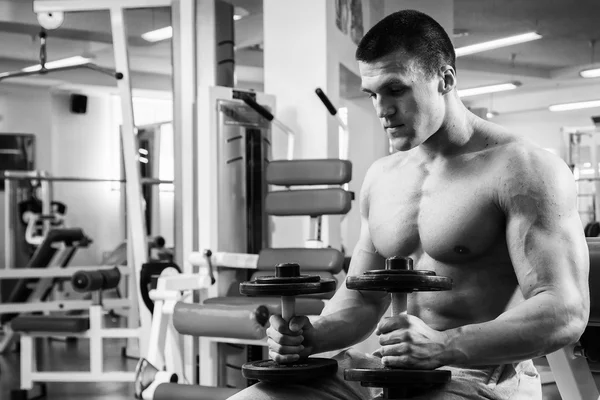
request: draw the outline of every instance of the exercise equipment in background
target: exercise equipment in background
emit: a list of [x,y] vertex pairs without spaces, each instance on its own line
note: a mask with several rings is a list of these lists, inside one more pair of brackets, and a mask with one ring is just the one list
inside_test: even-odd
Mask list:
[[[123,274],[129,274],[129,270],[125,267],[114,267],[91,270],[80,270],[74,273],[70,280],[73,289],[78,292],[92,294],[92,304],[89,308],[89,316],[74,316],[58,317],[50,315],[20,315],[12,321],[11,326],[14,331],[20,334],[21,354],[21,378],[20,389],[11,392],[11,400],[26,400],[35,383],[58,382],[134,382],[134,372],[122,371],[105,372],[103,366],[105,347],[102,341],[106,338],[136,338],[140,336],[139,328],[104,328],[103,317],[105,313],[102,296],[103,291],[114,288],[118,285]],[[35,338],[42,337],[62,337],[89,338],[90,354],[90,367],[88,371],[38,371],[34,343]]]

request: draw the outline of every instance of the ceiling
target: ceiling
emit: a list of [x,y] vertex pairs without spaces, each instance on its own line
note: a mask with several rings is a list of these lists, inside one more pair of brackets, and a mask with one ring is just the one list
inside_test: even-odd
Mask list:
[[[592,46],[596,39],[600,40],[600,0],[454,0],[454,44],[458,47],[534,30],[544,37],[532,42],[461,57],[456,61],[460,88],[465,88],[509,81],[518,81],[523,84],[517,90],[494,95],[495,107],[502,112],[515,112],[520,107],[538,107],[529,101],[524,105],[509,99],[516,94],[535,93],[558,88],[583,89],[599,84],[600,79],[586,80],[580,79],[577,72],[590,65],[600,65],[600,44]],[[153,44],[141,40],[141,33],[170,25],[169,9],[141,9],[126,11],[133,87],[170,91],[171,79],[171,48],[169,40]],[[48,32],[48,60],[78,55],[90,56],[99,65],[110,67],[114,65],[108,12],[81,12],[67,15],[60,29]],[[39,45],[36,35],[41,30],[32,9],[33,0],[0,0],[0,72],[14,70],[38,63]],[[241,86],[262,89],[262,0],[225,0],[233,5],[247,11],[248,15],[235,22],[236,74]],[[17,83],[49,85],[115,85],[111,79],[90,71],[76,71],[29,78],[20,78]],[[347,70],[342,72],[344,95],[348,97],[359,95],[355,88],[357,77]],[[464,100],[473,106],[486,105],[489,101],[485,95]],[[378,0],[389,10],[402,1]]]

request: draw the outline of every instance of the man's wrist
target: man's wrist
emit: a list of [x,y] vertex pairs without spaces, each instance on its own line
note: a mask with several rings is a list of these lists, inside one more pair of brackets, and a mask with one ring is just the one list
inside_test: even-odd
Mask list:
[[459,327],[442,332],[445,337],[444,350],[440,356],[440,361],[441,365],[468,365],[469,360],[467,355],[462,347],[462,343],[464,342],[464,335],[463,328]]

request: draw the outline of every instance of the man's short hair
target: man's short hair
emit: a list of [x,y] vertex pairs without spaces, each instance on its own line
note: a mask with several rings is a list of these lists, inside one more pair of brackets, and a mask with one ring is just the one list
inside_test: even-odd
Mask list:
[[357,61],[370,63],[399,50],[405,50],[410,56],[414,56],[419,64],[423,69],[427,76],[433,76],[443,65],[451,65],[455,70],[455,53],[453,45],[447,33],[439,23],[429,16],[416,10],[402,10],[389,15],[377,23],[367,32],[358,45],[355,56]]

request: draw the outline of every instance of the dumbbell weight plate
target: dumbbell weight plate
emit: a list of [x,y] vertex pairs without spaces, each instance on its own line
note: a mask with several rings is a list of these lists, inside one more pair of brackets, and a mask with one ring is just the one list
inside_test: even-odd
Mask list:
[[333,359],[315,358],[308,358],[305,360],[290,364],[280,364],[272,360],[265,360],[248,363],[243,365],[242,370],[242,375],[247,379],[252,379],[265,382],[286,384],[296,382],[305,381],[311,379],[316,379],[336,373],[338,366],[337,362]]
[[356,381],[360,381],[362,386],[373,387],[402,387],[407,385],[414,386],[429,386],[436,385],[448,382],[451,378],[451,372],[447,370],[410,370],[386,368],[380,368],[366,369],[356,368],[354,369],[345,369],[344,374],[345,380]]
[[[291,296],[307,294],[317,294],[330,292],[336,290],[336,281],[332,279],[321,279],[318,275],[319,281],[307,282],[289,282],[290,277],[283,278],[271,277],[270,283],[260,283],[266,281],[263,277],[247,282],[240,283],[240,293],[249,296]],[[283,282],[277,280],[281,279],[285,282]]]
[[396,292],[431,291],[439,291],[450,290],[452,287],[452,279],[447,277],[437,276],[434,271],[420,270],[376,270],[372,271],[368,271],[359,276],[348,276],[346,282],[348,289]]

